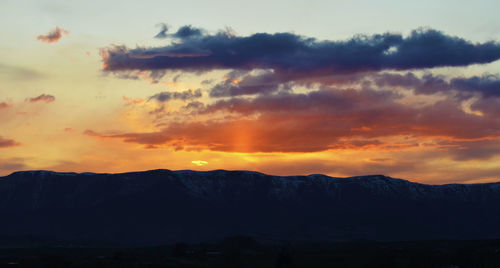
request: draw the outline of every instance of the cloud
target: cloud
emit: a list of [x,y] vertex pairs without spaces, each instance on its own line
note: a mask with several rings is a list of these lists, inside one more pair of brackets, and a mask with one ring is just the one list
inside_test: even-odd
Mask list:
[[186,25],[179,28],[178,30],[173,36],[178,38],[185,39],[193,37],[197,37],[202,35],[202,30],[198,28],[195,28],[190,25]]
[[43,102],[48,103],[53,102],[55,101],[55,97],[52,95],[46,94],[42,94],[36,97],[27,99],[27,101],[32,102],[30,103]]
[[3,109],[5,109],[9,107],[9,105],[5,102],[0,102],[0,110]]
[[211,97],[225,97],[273,93],[280,90],[289,90],[295,85],[310,86],[317,83],[327,84],[350,81],[355,83],[364,80],[363,75],[376,79],[378,84],[406,86],[412,86],[416,94],[433,94],[453,89],[461,92],[461,98],[469,98],[476,93],[491,96],[498,94],[498,77],[489,75],[466,78],[458,77],[450,81],[443,77],[427,74],[422,77],[418,77],[411,73],[405,75],[388,73],[382,74],[376,73],[385,70],[408,70],[450,66],[463,66],[493,62],[500,58],[500,44],[496,42],[474,43],[458,37],[450,36],[434,29],[420,29],[412,31],[408,36],[392,33],[370,35],[358,35],[346,41],[322,41],[289,33],[259,33],[248,36],[238,36],[224,32],[208,35],[206,31],[188,26],[183,26],[174,34],[168,36],[177,40],[166,46],[158,47],[129,49],[123,46],[116,46],[103,49],[101,54],[104,62],[104,70],[115,73],[172,71],[201,72],[222,69],[233,70],[227,74],[225,80],[213,86],[209,91]]
[[475,160],[489,160],[494,157],[500,154],[500,139],[484,139],[486,140],[468,141],[442,141],[438,142],[438,145],[443,147],[447,152],[453,159],[458,161]]
[[0,63],[0,76],[2,76],[6,77],[10,79],[21,81],[36,80],[38,80],[45,77],[45,75],[44,74],[32,69],[24,67],[17,66],[7,65]]
[[172,34],[168,34],[169,27],[164,23],[160,23],[156,26],[162,27],[161,28],[159,33],[155,35],[155,38],[163,39],[166,38],[187,39],[197,37],[202,35],[203,34],[203,30],[198,28],[193,27],[190,25],[183,26],[179,28],[176,32]]
[[492,117],[496,117],[500,116],[500,98],[490,98],[484,99],[484,98],[476,101],[471,104],[470,108],[474,111],[478,111],[487,116]]
[[27,169],[27,165],[24,163],[25,159],[15,157],[17,158],[0,158],[0,175],[6,175],[11,172],[16,171]]
[[0,148],[6,148],[10,147],[19,146],[20,144],[20,143],[12,139],[4,138],[1,135],[0,137]]
[[[352,135],[360,135],[370,137],[407,134],[429,136],[445,136],[464,139],[472,139],[499,135],[500,122],[495,116],[480,116],[464,112],[459,103],[449,100],[440,101],[424,106],[413,106],[398,102],[401,96],[393,91],[384,91],[368,89],[354,90],[323,89],[305,94],[284,93],[275,95],[261,96],[250,100],[241,98],[236,98],[218,101],[208,106],[201,113],[214,113],[220,111],[228,112],[232,114],[273,116],[285,119],[290,118],[298,122],[302,116],[304,120],[322,119],[326,121],[323,127],[319,125],[308,129],[315,132],[315,128],[323,129],[328,127],[332,128],[331,133],[343,129]],[[299,125],[307,125],[307,123],[300,123]],[[370,130],[365,131],[363,127]]]
[[399,102],[401,96],[391,91],[382,91],[369,89],[357,90],[344,90],[325,88],[305,94],[283,93],[275,95],[262,95],[253,99],[234,98],[227,100],[221,100],[209,105],[202,106],[197,114],[213,116],[221,113],[227,116],[223,118],[203,121],[178,121],[167,124],[165,128],[155,132],[143,133],[126,133],[111,135],[104,135],[89,130],[87,134],[102,138],[121,139],[126,142],[148,145],[163,145],[190,150],[204,150],[235,152],[315,152],[333,149],[359,149],[363,148],[382,149],[391,149],[414,148],[419,146],[418,141],[398,143],[393,140],[389,142],[380,141],[381,138],[411,137],[416,140],[430,138],[453,140],[471,140],[495,137],[500,137],[500,121],[497,117],[481,116],[464,112],[459,103],[447,100],[440,101],[424,106],[412,106]]
[[196,112],[200,110],[204,109],[205,105],[204,103],[197,101],[194,101],[190,102],[186,105],[183,108],[187,110],[191,110]]
[[226,79],[212,87],[210,91],[210,97],[218,97],[237,96],[259,94],[271,93],[280,89],[291,89],[284,83],[288,80],[279,77],[271,71],[266,71],[255,74],[249,72],[233,71],[226,75]]
[[213,80],[211,79],[206,79],[200,82],[202,83],[200,84],[204,85],[208,85],[213,83]]
[[234,36],[221,32],[211,35],[201,31],[194,30],[189,25],[180,28],[176,35],[185,38],[178,42],[174,42],[164,47],[138,48],[130,49],[123,46],[116,46],[103,49],[102,53],[105,71],[150,70],[179,70],[196,72],[220,69],[247,70],[265,69],[280,75],[297,76],[322,76],[335,74],[387,70],[403,70],[490,63],[500,58],[500,44],[495,42],[473,43],[461,38],[447,35],[439,31],[431,29],[414,30],[406,37],[400,34],[390,33],[371,35],[358,35],[346,41],[321,41],[289,33],[258,33],[248,36]]
[[122,98],[125,104],[125,106],[132,106],[141,104],[145,102],[145,100],[141,98],[133,99],[134,98],[129,98],[125,96],[122,96]]
[[475,92],[479,93],[485,97],[500,97],[500,77],[497,75],[485,75],[481,76],[476,76],[468,78],[455,78],[451,80],[451,86],[456,89],[467,92]]
[[425,74],[421,77],[419,77],[412,72],[404,74],[386,73],[371,74],[373,75],[369,76],[372,78],[378,87],[384,87],[388,86],[393,87],[401,87],[409,90],[413,89],[416,94],[435,94],[439,92],[446,92],[451,91],[452,87],[449,82],[445,80],[445,77],[441,76],[436,76],[429,73]]
[[[164,37],[172,39],[165,46],[129,48],[122,46],[107,47],[101,51],[105,71],[114,73],[143,72],[192,72],[197,75],[214,70],[223,70],[227,72],[222,80],[205,81],[211,100],[207,102],[197,101],[202,95],[191,90],[182,92],[161,92],[149,97],[162,105],[154,111],[156,128],[150,132],[132,132],[112,133],[87,130],[86,134],[98,139],[116,139],[150,148],[168,147],[177,150],[185,150],[257,153],[344,151],[396,152],[401,151],[436,152],[448,161],[485,161],[500,155],[500,101],[499,76],[486,74],[468,77],[432,74],[430,68],[490,63],[500,58],[500,43],[494,42],[476,43],[431,29],[414,30],[408,35],[389,33],[374,35],[358,35],[348,40],[324,41],[289,33],[257,33],[245,37],[226,32],[211,34],[203,30],[186,26]],[[400,172],[414,171],[417,165],[412,162],[395,161],[390,158],[370,155],[363,165],[367,170],[390,169]],[[188,103],[177,111],[164,108],[169,100],[182,100]],[[185,117],[175,117],[186,111]]]
[[429,73],[425,74],[421,77],[419,77],[412,73],[401,74],[387,73],[368,74],[367,77],[373,79],[379,87],[388,86],[396,86],[403,87],[407,89],[414,89],[416,94],[429,94],[458,92],[461,99],[473,97],[475,92],[485,98],[492,97],[500,97],[500,78],[498,75],[486,74],[480,76],[464,77],[452,77],[448,80],[445,76],[434,75]]
[[343,85],[350,86],[357,85],[362,87],[370,84],[379,88],[398,87],[407,90],[413,90],[415,94],[420,95],[447,94],[462,100],[469,99],[475,96],[479,96],[484,98],[495,97],[500,97],[500,78],[498,75],[486,74],[468,77],[449,77],[427,73],[419,76],[412,72],[403,73],[381,72],[372,72],[348,74],[340,74],[323,77],[291,77],[284,75],[277,74],[272,71],[261,71],[256,72],[240,71],[232,71],[228,73],[223,81],[217,84],[210,89],[210,97],[229,97],[260,94],[269,94],[281,90],[289,90],[296,86],[304,86],[309,88],[315,85],[330,85],[338,86]]
[[62,37],[64,35],[68,35],[69,33],[69,31],[63,29],[58,27],[56,27],[56,28],[47,34],[43,35],[39,35],[37,38],[37,40],[39,40],[43,42],[52,43],[59,41]]
[[161,28],[160,32],[157,32],[159,33],[155,35],[155,38],[164,39],[162,38],[167,38],[168,36],[167,34],[168,30],[168,26],[164,23],[160,23],[156,25],[159,26]]
[[150,97],[149,96],[149,100],[155,100],[159,102],[167,102],[171,100],[180,100],[184,101],[193,100],[202,97],[202,94],[201,89],[194,90],[190,89],[185,91],[179,92],[169,92],[167,91],[158,93]]

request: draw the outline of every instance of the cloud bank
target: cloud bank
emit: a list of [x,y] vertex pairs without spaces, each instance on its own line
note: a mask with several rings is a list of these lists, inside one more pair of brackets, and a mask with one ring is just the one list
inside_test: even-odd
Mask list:
[[319,40],[290,33],[258,33],[248,36],[236,36],[221,32],[212,35],[191,26],[183,26],[172,36],[181,39],[164,47],[138,48],[129,49],[123,46],[114,46],[103,49],[104,70],[109,71],[144,70],[178,70],[194,72],[222,69],[245,70],[268,69],[281,76],[318,76],[342,73],[388,70],[404,70],[489,63],[500,59],[500,46],[498,42],[473,43],[462,38],[448,35],[434,29],[421,29],[412,31],[407,37],[396,33],[388,33],[372,35],[359,35],[347,40],[341,41]]
[[[500,59],[500,43],[494,41],[477,43],[432,29],[417,29],[406,35],[395,33],[386,33],[371,35],[357,35],[347,40],[320,40],[291,33],[257,33],[247,36],[240,36],[226,32],[213,33],[190,26],[184,26],[170,34],[165,26],[159,34],[170,41],[166,46],[129,48],[122,46],[110,46],[102,50],[103,71],[116,73],[181,71],[201,76],[206,72],[217,70],[228,71],[222,80],[201,83],[208,91],[209,100],[191,102],[189,117],[168,119],[156,125],[157,131],[107,134],[88,129],[85,134],[101,139],[117,139],[151,148],[167,147],[182,150],[258,153],[308,153],[332,150],[411,151],[426,152],[429,148],[455,161],[488,160],[500,154],[500,76],[493,74],[469,76],[446,76],[433,73],[433,67],[463,67],[475,64],[486,64]],[[173,100],[191,101],[202,96],[201,92],[188,91],[182,93],[165,91],[148,98],[161,103]]]
[[[122,139],[127,142],[149,145],[164,145],[195,150],[208,149],[218,151],[253,152],[314,152],[332,149],[359,148],[370,146],[388,148],[389,144],[382,143],[376,139],[405,136],[414,139],[439,138],[450,140],[477,140],[500,137],[500,120],[495,116],[481,116],[464,112],[456,102],[445,100],[421,107],[409,106],[399,102],[401,96],[391,91],[377,91],[369,89],[359,90],[325,89],[303,94],[284,93],[276,95],[261,96],[253,99],[236,98],[218,101],[199,110],[199,115],[212,115],[222,112],[231,116],[221,120],[171,122],[163,129],[157,132],[143,133],[128,133],[113,135],[103,135],[92,131],[93,136]],[[419,146],[419,144],[409,143],[407,147]]]

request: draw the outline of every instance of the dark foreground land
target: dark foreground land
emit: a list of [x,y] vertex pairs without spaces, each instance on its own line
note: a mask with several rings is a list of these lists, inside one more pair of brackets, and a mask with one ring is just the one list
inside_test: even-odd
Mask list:
[[358,242],[340,243],[260,242],[248,237],[229,237],[217,243],[184,244],[180,243],[167,246],[145,247],[80,246],[71,245],[55,246],[28,245],[18,248],[0,248],[0,267],[45,267],[49,268],[68,267],[451,267],[500,267],[500,240],[389,242]]
[[[247,171],[229,171],[219,170],[203,172],[189,171],[153,170],[118,174],[62,173],[47,171],[16,172],[0,179],[0,267],[232,267],[500,267],[500,239],[500,208],[500,183],[472,184],[427,185],[378,175],[343,178],[336,178],[320,175],[282,177]],[[420,241],[416,242],[393,242],[389,241]]]
[[194,244],[205,241],[219,241],[225,237],[243,235],[277,241],[360,241],[471,240],[486,240],[500,238],[500,183],[472,184],[428,185],[377,175],[346,178],[334,178],[322,175],[279,177],[248,171],[229,171],[219,170],[203,172],[190,171],[153,170],[118,174],[62,173],[46,171],[17,172],[5,177],[0,177],[0,215],[7,215],[0,218],[0,236],[24,237],[28,236],[69,241],[105,241],[121,245],[136,246],[169,245],[182,241]]

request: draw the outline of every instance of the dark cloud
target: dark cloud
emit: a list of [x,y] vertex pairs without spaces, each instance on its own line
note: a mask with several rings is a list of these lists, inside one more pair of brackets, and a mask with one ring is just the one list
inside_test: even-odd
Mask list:
[[4,138],[0,136],[0,148],[4,148],[18,146],[20,145],[20,143],[12,139]]
[[5,102],[0,102],[0,110],[3,109],[5,109],[9,107],[9,105]]
[[406,89],[414,89],[416,94],[435,94],[439,92],[445,92],[451,90],[451,85],[446,81],[444,77],[440,76],[436,76],[431,74],[424,74],[421,78],[412,73],[401,74],[385,73],[375,74],[371,76],[377,85],[377,86],[382,87],[390,86],[391,87],[402,87]]
[[156,26],[162,27],[161,28],[159,33],[155,35],[155,38],[163,39],[166,38],[172,38],[183,39],[187,39],[200,36],[203,34],[203,30],[198,28],[193,27],[190,25],[183,26],[179,28],[176,32],[172,34],[168,34],[169,26],[164,23],[160,23]]
[[148,112],[151,116],[152,115],[156,116],[156,118],[160,118],[168,114],[168,113],[164,104],[163,104],[158,107]]
[[182,75],[183,74],[179,74],[175,75],[172,79],[172,82],[177,83],[180,79]]
[[213,80],[211,79],[206,79],[202,81],[201,80],[201,84],[206,85],[212,84],[213,82]]
[[449,82],[447,82],[444,76],[436,76],[431,74],[427,74],[420,78],[411,73],[405,75],[395,74],[383,74],[377,76],[377,81],[379,85],[402,86],[408,88],[414,88],[417,94],[433,94],[453,90],[460,91],[463,93],[480,93],[483,97],[500,96],[500,79],[494,75],[488,75],[468,77],[459,77],[451,78]]
[[188,110],[197,111],[198,111],[205,108],[205,104],[201,102],[197,101],[191,101],[193,102],[189,102],[186,106],[185,104],[184,109]]
[[267,71],[254,74],[243,71],[232,71],[227,75],[225,80],[211,88],[210,93],[210,97],[218,97],[235,96],[259,94],[272,93],[280,89],[289,89],[286,84],[287,80],[285,79],[281,79],[271,71]]
[[[121,45],[103,49],[104,70],[110,72],[167,72],[174,71],[199,73],[215,70],[227,70],[223,81],[204,81],[212,98],[220,98],[206,104],[195,100],[194,91],[178,92],[162,92],[150,97],[162,106],[151,112],[160,124],[157,131],[107,134],[88,130],[85,134],[102,139],[117,139],[150,147],[169,147],[178,150],[205,150],[235,152],[313,152],[329,150],[389,150],[393,152],[412,149],[424,153],[428,148],[451,161],[488,160],[498,155],[500,147],[500,78],[494,75],[463,77],[442,76],[430,73],[429,68],[489,63],[500,59],[500,44],[496,42],[475,43],[431,29],[416,30],[407,36],[391,33],[367,36],[359,35],[344,41],[322,41],[289,33],[259,33],[241,37],[227,31],[213,34],[186,25],[167,37],[173,39],[164,47],[130,49]],[[405,168],[415,169],[411,162],[395,161],[382,157],[364,164],[366,170],[391,169],[406,172]],[[173,99],[186,100],[187,105],[180,107],[179,111],[165,110],[166,102]],[[184,112],[190,116],[167,121],[162,115],[176,116]],[[412,98],[412,95],[434,95],[438,97]],[[426,73],[416,75],[415,69],[424,69]]]
[[476,92],[481,94],[485,97],[500,97],[500,79],[498,75],[485,75],[481,76],[476,76],[468,78],[455,78],[451,80],[451,86],[456,89],[467,92]]
[[64,35],[68,35],[69,33],[69,31],[63,29],[58,27],[56,27],[56,28],[47,34],[45,35],[39,35],[37,38],[37,40],[39,40],[43,42],[52,43],[59,41],[62,37]]
[[161,27],[161,29],[159,33],[155,35],[155,38],[164,39],[162,38],[167,38],[168,36],[167,34],[168,30],[168,26],[164,23],[159,23],[157,26]]
[[282,90],[286,91],[290,90],[295,86],[302,86],[310,88],[316,85],[335,86],[345,85],[349,86],[358,85],[365,87],[379,74],[375,72],[353,73],[346,74],[346,73],[319,77],[304,75],[296,75],[277,73],[272,70],[261,70],[249,71],[233,70],[226,75],[224,80],[211,88],[210,93],[210,97],[224,97],[250,95],[275,93],[277,91]]
[[202,97],[202,94],[201,89],[194,90],[190,89],[185,91],[179,92],[161,92],[149,97],[149,100],[153,100],[153,99],[159,102],[167,102],[171,100],[179,100],[186,101],[191,100]]
[[33,98],[25,99],[28,101],[32,103],[39,102],[43,102],[48,103],[53,102],[55,101],[55,97],[52,95],[46,94],[42,94],[38,96]]
[[203,32],[202,31],[201,29],[192,27],[191,25],[187,25],[179,28],[178,31],[172,36],[179,38],[184,39],[188,38],[201,36]]
[[162,77],[163,78],[165,76],[166,72],[165,70],[154,70],[149,72],[149,76],[151,80],[152,83],[158,83]]
[[500,97],[500,79],[498,75],[486,74],[480,76],[464,77],[449,77],[427,73],[419,76],[411,72],[406,73],[376,72],[371,72],[348,74],[341,74],[319,77],[300,77],[278,74],[272,71],[261,71],[256,73],[247,71],[232,71],[228,73],[223,81],[218,83],[210,89],[210,97],[223,97],[262,94],[267,94],[275,92],[279,90],[289,90],[294,86],[301,86],[310,87],[317,85],[340,86],[340,85],[349,86],[357,85],[362,87],[371,86],[375,86],[379,88],[391,88],[398,87],[407,90],[413,90],[415,94],[431,95],[441,93],[455,96],[457,99],[464,100],[479,95],[484,98],[493,97]]
[[345,41],[319,41],[313,38],[308,38],[290,33],[278,33],[274,34],[260,33],[242,37],[220,33],[212,35],[194,30],[189,26],[184,26],[175,35],[197,38],[185,38],[180,42],[175,42],[163,47],[129,49],[123,46],[106,48],[102,52],[106,71],[142,70],[160,70],[206,71],[217,69],[234,69],[241,70],[270,69],[276,73],[285,74],[316,76],[367,71],[375,71],[387,69],[402,70],[451,66],[463,66],[493,62],[500,58],[500,46],[497,42],[475,43],[431,29],[422,29],[413,31],[406,38],[400,34],[388,33],[368,36],[360,35]]
[[435,75],[428,73],[420,77],[411,72],[406,74],[384,73],[378,73],[368,74],[363,77],[353,77],[352,83],[356,83],[364,79],[373,80],[378,87],[401,87],[410,90],[414,90],[415,94],[421,94],[430,95],[438,93],[451,94],[461,100],[470,98],[478,95],[483,98],[496,97],[500,97],[500,78],[496,75],[486,74],[481,76],[463,77],[453,77],[448,80],[445,76]]
[[[308,38],[289,33],[279,33],[273,34],[259,33],[244,37],[232,35],[222,32],[212,35],[190,26],[183,26],[172,37],[183,39],[163,47],[129,49],[123,46],[104,49],[102,53],[106,71],[128,72],[133,71],[156,71],[176,70],[200,72],[218,69],[232,69],[225,80],[210,88],[210,97],[222,97],[272,93],[281,89],[289,89],[294,84],[309,85],[317,83],[323,84],[345,82],[340,80],[345,79],[357,82],[364,80],[363,75],[370,76],[381,70],[403,70],[449,66],[466,66],[472,64],[487,63],[500,59],[500,44],[494,42],[474,43],[430,29],[418,29],[405,37],[400,34],[388,33],[369,36],[359,35],[345,41],[319,41],[313,38]],[[379,85],[393,85],[413,87],[416,94],[433,94],[446,91],[452,88],[462,92],[461,98],[469,98],[473,92],[489,95],[498,94],[498,78],[489,76],[466,78],[458,78],[448,82],[444,77],[427,74],[422,77],[418,77],[411,73],[404,75],[387,73],[382,75],[377,74],[376,81]]]

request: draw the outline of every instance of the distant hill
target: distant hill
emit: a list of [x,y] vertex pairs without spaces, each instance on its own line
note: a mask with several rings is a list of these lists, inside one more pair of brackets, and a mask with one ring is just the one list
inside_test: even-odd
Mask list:
[[454,239],[487,239],[500,238],[500,183],[476,184],[425,185],[379,175],[344,178],[334,178],[323,175],[281,177],[246,171],[228,171],[220,170],[204,172],[190,171],[153,170],[118,174],[70,173],[60,173],[48,171],[32,171],[16,172],[0,179],[0,237],[28,237],[70,241],[100,241],[130,245],[150,245],[183,242],[214,241],[230,235],[245,235],[268,241],[294,240],[309,241],[341,241],[364,240],[392,241]]

